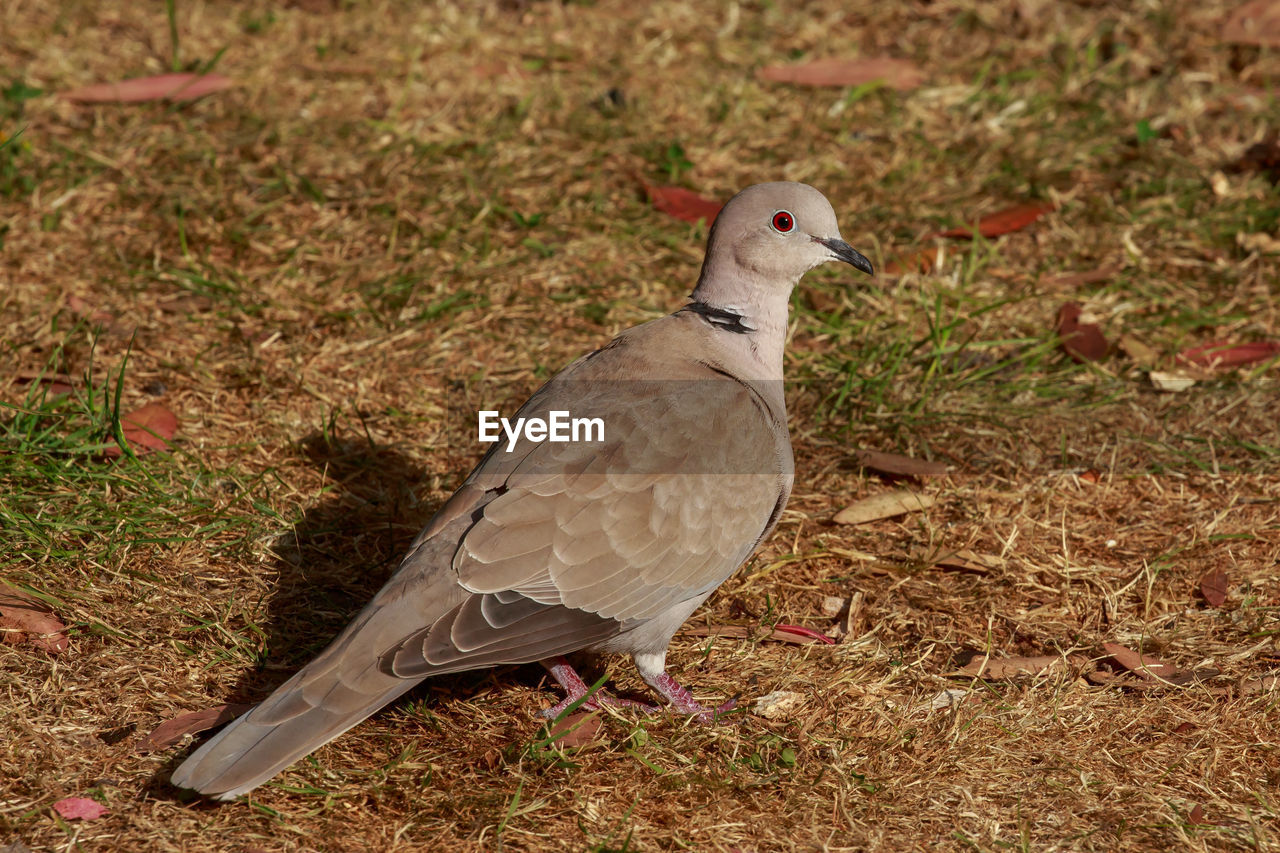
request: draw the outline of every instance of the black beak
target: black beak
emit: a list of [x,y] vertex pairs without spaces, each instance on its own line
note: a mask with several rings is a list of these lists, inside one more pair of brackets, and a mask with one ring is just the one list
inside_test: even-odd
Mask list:
[[828,248],[834,255],[836,259],[849,263],[857,269],[871,275],[875,274],[872,264],[866,257],[844,241],[836,238],[822,238],[814,237],[813,239]]

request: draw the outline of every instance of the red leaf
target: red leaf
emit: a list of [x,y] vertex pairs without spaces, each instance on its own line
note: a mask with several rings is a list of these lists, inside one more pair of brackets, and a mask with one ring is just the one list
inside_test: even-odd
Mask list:
[[1268,47],[1280,46],[1280,3],[1275,0],[1253,0],[1236,9],[1224,23],[1221,36],[1222,40],[1229,43],[1254,45]]
[[1196,804],[1191,811],[1188,817],[1188,824],[1195,826],[1216,826],[1221,825],[1217,822],[1206,818],[1204,810],[1200,804]]
[[65,624],[56,617],[45,603],[17,589],[0,584],[0,642],[16,644],[26,641],[47,652],[55,654],[65,650],[69,644]]
[[789,625],[774,625],[774,637],[779,633],[786,634],[790,634],[811,639],[812,641],[819,642],[826,644],[835,644],[835,640],[818,631],[803,626]]
[[164,100],[186,101],[196,99],[212,93],[224,90],[232,86],[232,79],[220,74],[173,73],[154,76],[135,78],[113,83],[102,83],[82,87],[63,93],[63,98],[80,103],[131,103]]
[[683,221],[694,223],[705,221],[708,226],[712,224],[723,205],[719,202],[708,199],[684,188],[672,186],[658,186],[642,183],[645,191],[654,208]]
[[1211,607],[1218,608],[1225,603],[1228,593],[1228,578],[1226,572],[1220,569],[1207,574],[1200,580],[1200,591],[1207,604]]
[[1117,665],[1144,678],[1158,677],[1167,679],[1176,674],[1176,668],[1154,657],[1140,654],[1122,645],[1113,643],[1104,643],[1103,648]]
[[997,211],[982,218],[974,226],[953,228],[938,233],[933,236],[953,238],[972,238],[975,231],[983,237],[991,238],[1023,229],[1054,209],[1053,204],[1043,203],[1025,203]]
[[596,713],[589,713],[579,712],[566,717],[553,727],[550,733],[551,738],[559,745],[567,747],[578,747],[590,742],[595,738],[601,727],[600,715]]
[[906,91],[919,87],[925,78],[924,72],[910,61],[888,57],[876,57],[864,59],[847,59],[835,58],[821,59],[797,65],[769,66],[761,69],[757,75],[760,80],[806,86],[825,87],[840,87],[857,86],[876,81],[883,81],[885,85],[899,91]]
[[184,736],[204,731],[227,722],[244,713],[254,706],[247,704],[223,704],[202,710],[183,714],[163,722],[137,744],[137,751],[144,754],[167,748],[180,741]]
[[[176,415],[161,403],[151,403],[125,415],[120,419],[124,436],[137,454],[158,450],[165,450],[177,431],[178,422]],[[104,449],[104,455],[111,459],[123,455],[123,451],[119,446],[113,445]]]
[[108,811],[105,806],[92,799],[81,797],[68,797],[54,803],[53,807],[59,815],[68,820],[76,819],[93,820],[100,818]]
[[1219,341],[1204,344],[1185,350],[1178,355],[1178,360],[1206,367],[1229,367],[1247,365],[1267,360],[1280,354],[1280,341],[1263,341],[1235,344]]
[[1060,346],[1064,352],[1076,362],[1097,361],[1104,359],[1109,350],[1109,345],[1097,324],[1090,323],[1082,324],[1078,321],[1082,310],[1077,303],[1069,302],[1061,306],[1058,313],[1055,331],[1061,340]]

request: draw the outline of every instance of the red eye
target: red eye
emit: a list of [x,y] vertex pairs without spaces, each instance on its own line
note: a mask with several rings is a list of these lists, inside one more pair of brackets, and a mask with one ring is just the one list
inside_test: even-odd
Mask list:
[[784,210],[780,210],[773,215],[772,224],[773,228],[780,233],[790,233],[794,228],[794,220],[792,214]]

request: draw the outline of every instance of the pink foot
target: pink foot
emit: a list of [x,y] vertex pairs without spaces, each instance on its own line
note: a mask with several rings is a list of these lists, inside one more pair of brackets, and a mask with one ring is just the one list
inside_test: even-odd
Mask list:
[[651,713],[661,710],[657,706],[615,697],[599,689],[593,695],[590,689],[569,662],[563,658],[556,658],[552,664],[544,663],[550,673],[566,692],[566,698],[555,706],[540,711],[541,716],[548,719],[554,719],[563,713],[576,702],[585,699],[579,707],[583,709],[593,710],[605,707],[632,707]]
[[[556,705],[540,712],[543,717],[553,719],[563,713],[576,702],[585,699],[579,707],[592,710],[604,707],[625,707],[638,709],[646,713],[655,713],[663,711],[659,706],[617,698],[599,689],[592,695],[590,689],[565,658],[557,658],[550,662],[543,661],[550,673],[566,692],[566,698]],[[647,681],[654,690],[668,700],[671,709],[678,713],[694,717],[701,723],[715,722],[719,716],[733,709],[736,705],[736,699],[730,700],[714,709],[708,709],[696,701],[687,689],[682,686],[666,673],[662,672],[656,677]]]
[[719,716],[733,709],[736,705],[736,699],[732,699],[713,709],[707,709],[695,700],[690,692],[664,671],[650,681],[650,685],[670,702],[672,708],[679,713],[695,717],[699,722],[706,723],[715,722]]

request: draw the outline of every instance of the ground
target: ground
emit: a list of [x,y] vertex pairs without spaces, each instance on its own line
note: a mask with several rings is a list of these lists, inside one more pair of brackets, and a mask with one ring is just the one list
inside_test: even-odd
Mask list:
[[[1197,2],[623,3],[192,2],[157,3],[17,0],[0,7],[0,402],[0,581],[41,596],[70,627],[70,647],[56,655],[25,642],[0,647],[0,842],[42,850],[1180,850],[1280,850],[1280,712],[1271,674],[1280,663],[1280,426],[1276,358],[1232,369],[1196,369],[1191,389],[1160,393],[1148,373],[1180,370],[1176,354],[1210,341],[1263,342],[1280,338],[1276,192],[1265,148],[1276,125],[1280,56],[1221,36],[1231,5]],[[164,720],[229,701],[256,701],[326,643],[391,571],[398,555],[482,453],[465,426],[480,402],[505,410],[562,365],[627,327],[678,308],[696,277],[706,230],[655,210],[642,185],[678,185],[720,201],[751,182],[808,181],[832,199],[846,239],[876,262],[875,279],[835,266],[812,272],[795,294],[787,369],[798,484],[776,534],[693,618],[671,647],[671,670],[709,703],[737,695],[742,712],[710,727],[617,711],[580,747],[548,746],[535,711],[558,698],[537,666],[434,680],[237,803],[216,807],[166,785],[193,740],[145,753],[138,742]],[[187,104],[74,105],[61,91],[176,69],[228,74],[234,87]],[[808,88],[760,79],[764,66],[886,55],[919,67],[921,85]],[[153,402],[179,417],[171,452],[108,458],[121,415]],[[897,487],[934,497],[929,509],[853,526],[831,521],[843,506]],[[1099,361],[1069,359],[1053,329],[1064,303],[1076,302],[1112,345]],[[705,636],[698,628],[779,624],[848,629],[833,646]],[[932,236],[1012,205],[1051,204],[1052,211],[1013,233],[970,240]],[[857,464],[865,448],[946,463],[946,475],[895,481]],[[1189,676],[1175,683],[1120,674],[1107,642],[1146,652]],[[973,655],[1055,657],[1037,674],[975,679]],[[643,688],[627,661],[603,659],[588,669],[626,694]],[[64,819],[51,806],[69,796],[92,797],[110,810],[96,821]],[[800,703],[777,720],[754,713],[757,698],[783,689]],[[1226,589],[1217,607],[1200,583],[1218,571]]]

